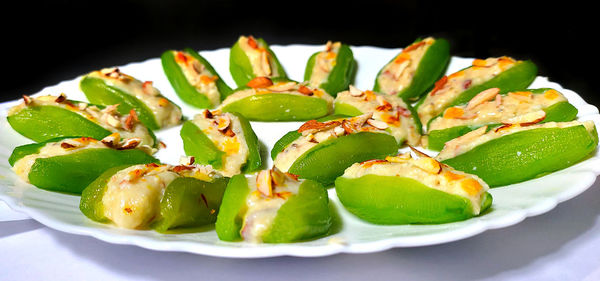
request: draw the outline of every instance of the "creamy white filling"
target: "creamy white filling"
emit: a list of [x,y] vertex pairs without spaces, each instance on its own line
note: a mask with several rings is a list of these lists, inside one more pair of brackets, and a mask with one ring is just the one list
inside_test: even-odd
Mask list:
[[182,113],[180,109],[160,94],[159,90],[152,86],[150,82],[142,82],[128,75],[121,73],[116,69],[112,68],[113,69],[103,69],[99,71],[95,71],[87,75],[90,77],[102,79],[108,85],[116,88],[137,98],[147,105],[154,115],[156,120],[160,127],[167,127],[176,125],[181,122]]
[[335,104],[347,104],[354,107],[363,113],[373,112],[373,119],[382,121],[388,124],[391,134],[395,137],[396,141],[400,143],[406,140],[409,145],[418,145],[421,137],[417,130],[415,122],[405,103],[400,97],[392,95],[382,95],[367,91],[363,92],[360,96],[351,95],[350,91],[344,91],[339,93],[335,99]]
[[457,98],[460,93],[474,86],[482,84],[514,66],[517,63],[513,59],[505,57],[500,58],[489,58],[485,60],[476,59],[473,66],[454,73],[442,79],[448,79],[442,86],[437,86],[430,92],[426,96],[425,100],[418,109],[418,114],[423,124],[427,124],[430,119],[436,116]]
[[[497,123],[507,123],[512,118],[543,110],[557,103],[567,101],[563,95],[555,90],[548,90],[541,94],[534,94],[530,92],[517,92],[509,93],[504,96],[497,96],[491,100],[480,104],[470,109],[465,105],[457,106],[446,109],[442,118],[437,118],[433,120],[428,128],[429,131],[434,130],[440,130],[457,126],[486,124]],[[455,113],[462,114],[459,116]]]
[[[192,122],[201,129],[210,140],[214,143],[217,148],[225,153],[223,159],[223,167],[217,170],[225,176],[228,177],[241,173],[241,169],[248,159],[249,151],[247,143],[245,139],[241,123],[238,117],[230,113],[223,113],[220,115],[216,115],[212,118],[206,118],[202,113],[195,116]],[[221,118],[227,118],[231,121],[229,127],[235,135],[229,136],[219,130],[218,125]]]
[[62,141],[48,143],[41,148],[38,153],[27,155],[15,162],[12,169],[20,178],[26,182],[29,182],[28,176],[31,169],[37,158],[46,158],[70,154],[74,153],[81,150],[96,148],[108,148],[103,143],[94,139],[86,138],[77,138],[75,139],[66,139]]
[[[380,92],[390,95],[395,95],[410,85],[421,60],[430,46],[436,41],[432,38],[428,37],[418,43],[416,43],[414,48],[409,47],[405,49],[382,69],[380,74],[377,78],[380,90]],[[420,45],[416,48],[416,44]]]
[[485,132],[487,126],[483,127],[447,142],[442,150],[436,157],[437,160],[441,161],[455,157],[471,150],[475,147],[495,139],[511,134],[523,131],[532,130],[542,128],[564,128],[581,125],[585,126],[588,131],[592,130],[594,126],[593,121],[586,121],[582,122],[578,121],[573,121],[569,122],[550,122],[526,126],[522,126],[517,124],[509,126],[493,129],[486,133]]
[[107,184],[106,190],[102,199],[102,203],[104,207],[104,215],[119,227],[131,229],[142,228],[148,225],[151,221],[159,216],[160,202],[164,194],[166,187],[174,180],[180,176],[177,173],[170,171],[168,165],[134,165],[118,172],[110,178]]
[[257,190],[256,176],[252,176],[247,178],[250,191],[246,199],[247,210],[245,215],[241,233],[242,238],[246,241],[253,243],[260,243],[264,234],[270,229],[276,217],[279,210],[287,201],[292,196],[298,194],[298,192],[301,182],[288,179],[285,180],[283,184],[275,186],[273,192],[275,196],[269,197],[265,196]]

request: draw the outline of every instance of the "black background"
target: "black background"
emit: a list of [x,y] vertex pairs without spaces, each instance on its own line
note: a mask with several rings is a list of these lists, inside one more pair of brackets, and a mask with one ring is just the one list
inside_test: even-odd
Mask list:
[[264,38],[270,45],[303,44],[323,44],[328,40],[339,40],[352,45],[366,45],[394,48],[404,47],[418,37],[430,35],[449,39],[452,55],[481,58],[506,55],[521,59],[530,59],[539,66],[539,74],[579,93],[587,101],[596,105],[600,104],[596,91],[599,64],[596,37],[599,17],[591,6],[574,2],[560,3],[543,2],[538,5],[521,1],[449,1],[443,2],[421,1],[363,1],[359,2],[301,1],[157,1],[95,1],[91,2],[58,0],[42,2],[21,1],[10,7],[3,7],[1,22],[4,72],[0,90],[2,101],[15,99],[24,94],[32,94],[45,87],[103,67],[121,65],[159,56],[164,50],[191,47],[198,50],[208,50],[232,46],[239,35],[251,35]]

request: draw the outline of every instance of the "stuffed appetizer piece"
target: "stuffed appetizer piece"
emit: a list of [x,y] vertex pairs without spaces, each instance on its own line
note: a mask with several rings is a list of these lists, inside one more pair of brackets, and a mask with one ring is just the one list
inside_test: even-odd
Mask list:
[[99,141],[90,137],[75,138],[62,138],[16,147],[9,158],[9,162],[13,170],[22,180],[42,189],[76,194],[80,194],[83,189],[101,174],[112,167],[128,164],[140,164],[155,163],[160,162],[148,154],[148,148],[140,146],[140,140],[135,138],[125,139],[121,143],[119,133],[115,133]]
[[440,114],[445,109],[452,106],[468,102],[479,93],[489,88],[500,88],[502,93],[527,88],[533,81],[537,74],[537,66],[530,61],[519,61],[509,57],[500,57],[498,58],[475,59],[471,66],[447,76],[444,76],[436,82],[432,90],[423,97],[416,106],[422,124],[427,124],[429,120]]
[[324,51],[314,53],[309,59],[306,66],[304,77],[304,81],[307,81],[309,86],[316,88],[321,88],[329,94],[335,97],[340,92],[348,89],[348,87],[353,80],[356,72],[357,64],[354,58],[351,48],[347,45],[340,42],[335,42],[327,41]]
[[541,124],[533,122],[510,124],[506,124],[490,130],[485,126],[447,142],[436,158],[440,161],[459,170],[475,174],[488,183],[490,187],[502,186],[532,179],[570,166],[585,158],[596,149],[598,142],[598,134],[593,121],[572,121],[570,122],[549,122]]
[[124,138],[136,138],[140,139],[140,145],[157,146],[156,138],[153,132],[140,123],[135,111],[131,111],[127,114],[123,115],[116,111],[116,106],[97,106],[78,101],[68,100],[63,93],[59,96],[44,96],[34,97],[24,96],[22,103],[13,107],[8,110],[7,120],[13,129],[22,135],[36,142],[41,142],[60,137],[89,137],[97,139],[101,139],[113,133],[117,133]]
[[219,109],[224,112],[237,112],[243,115],[248,119],[254,121],[303,121],[318,118],[327,115],[333,111],[333,98],[322,90],[318,88],[314,88],[297,82],[285,79],[272,79],[265,77],[257,77],[248,82],[247,86],[236,89],[233,93],[224,100]]
[[355,163],[372,159],[381,158],[398,153],[398,145],[396,140],[386,129],[385,123],[371,118],[373,114],[368,113],[359,116],[323,122],[312,120],[305,123],[296,131],[290,132],[277,142],[271,154],[274,159],[274,166],[281,171],[297,175],[301,178],[311,179],[327,185],[332,184],[337,177],[342,175],[345,169]]
[[92,220],[104,223],[111,223],[120,228],[133,229],[145,229],[152,228],[160,232],[193,228],[211,224],[215,222],[228,179],[221,176],[209,166],[198,165],[189,162],[184,165],[174,166],[154,163],[143,165],[137,165],[116,167],[107,171],[86,187],[82,194],[80,202],[80,209],[82,213]]
[[236,175],[230,181],[225,192],[216,223],[216,231],[219,239],[226,241],[245,241],[253,243],[280,243],[295,242],[321,236],[327,233],[333,222],[330,215],[328,196],[325,188],[319,183],[309,180],[298,180],[295,176],[274,169],[270,170],[262,170],[252,176]]
[[428,127],[427,148],[440,151],[446,142],[485,125],[489,128],[494,128],[504,124],[550,122],[571,121],[575,119],[578,111],[561,93],[553,89],[535,89],[511,92],[500,95],[500,88],[491,88],[481,92],[467,103],[447,108],[442,114],[430,120]]
[[450,58],[449,44],[446,40],[439,38],[428,37],[424,39],[418,40],[404,49],[381,69],[377,75],[373,89],[374,91],[390,95],[396,95],[404,99],[411,100],[416,100],[428,90],[444,73],[449,62]]
[[349,116],[356,116],[368,113],[373,113],[372,118],[381,122],[379,128],[387,130],[395,137],[399,145],[406,142],[410,145],[416,145],[420,143],[421,133],[421,125],[416,113],[409,104],[405,103],[403,99],[397,96],[379,94],[372,91],[362,91],[350,85],[349,90],[340,92],[335,99],[334,104],[334,113]]
[[252,36],[240,36],[238,40],[230,50],[230,72],[237,86],[241,87],[247,84],[248,82],[257,77],[280,78],[286,78],[287,76],[284,70],[274,52],[270,49],[268,44],[261,38],[255,38]]
[[436,224],[464,220],[480,214],[490,207],[493,198],[487,191],[490,187],[477,176],[458,171],[423,154],[414,159],[409,152],[394,156],[389,156],[381,160],[371,160],[354,164],[347,169],[342,176],[336,179],[335,186],[338,197],[346,209],[361,219],[374,224]]
[[108,68],[91,72],[82,78],[80,82],[80,88],[91,103],[102,105],[111,105],[118,104],[117,110],[123,114],[130,112],[132,108],[137,114],[139,120],[149,128],[153,130],[157,130],[161,128],[174,126],[180,124],[182,119],[182,113],[179,107],[161,95],[160,91],[152,85],[151,81],[142,82],[133,77],[123,73],[117,68]]
[[258,139],[253,130],[248,120],[238,113],[232,113],[206,110],[202,113],[197,115],[191,120],[184,122],[180,134],[183,141],[184,149],[186,155],[194,157],[196,163],[210,165],[219,172],[227,177],[242,173],[253,172],[261,168],[261,160]]
[[232,89],[223,81],[209,62],[197,52],[189,48],[180,51],[176,50],[169,50],[163,53],[161,57],[161,62],[165,73],[174,90],[183,101],[188,104],[198,108],[213,108],[219,105],[224,98],[231,93]]

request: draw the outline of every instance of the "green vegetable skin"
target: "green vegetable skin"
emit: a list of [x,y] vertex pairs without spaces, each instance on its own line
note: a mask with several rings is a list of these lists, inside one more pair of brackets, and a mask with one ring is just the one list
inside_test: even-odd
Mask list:
[[[271,227],[262,235],[262,241],[266,243],[279,243],[294,242],[312,238],[325,234],[331,226],[332,220],[329,211],[327,192],[321,184],[310,180],[306,180],[300,184],[299,193],[289,198],[278,211]],[[230,181],[225,191],[216,224],[216,231],[219,239],[226,241],[238,241],[242,239],[240,232],[242,228],[247,209],[246,198],[250,191],[246,177],[242,175],[236,175]]]
[[[352,82],[357,69],[357,64],[354,58],[351,48],[346,44],[341,44],[340,48],[336,57],[335,65],[327,77],[326,81],[315,87],[317,87],[322,89],[332,96],[336,96],[340,92],[346,90]],[[304,77],[304,81],[309,81],[311,78],[317,55],[321,52],[315,52],[309,59],[306,66]]]
[[8,116],[7,120],[13,129],[22,135],[36,142],[43,142],[54,138],[70,136],[77,137],[90,137],[96,139],[101,139],[111,134],[112,132],[76,113],[66,109],[57,106],[45,105],[39,105],[35,106],[28,106],[19,111],[14,114]]
[[514,133],[492,140],[480,145],[465,153],[441,162],[459,170],[477,175],[492,187],[496,187],[520,182],[568,167],[583,159],[595,150],[598,144],[598,136],[595,126],[590,133],[582,124],[564,128],[538,128]]
[[[245,86],[248,82],[256,77],[256,76],[253,72],[252,66],[248,57],[239,45],[239,39],[232,47],[230,50],[230,72],[234,81],[237,85],[239,87]],[[270,78],[287,78],[287,75],[284,70],[280,63],[275,54],[269,47],[267,43],[261,38],[255,38],[255,39],[259,45],[263,45],[270,54],[271,59],[273,60],[275,65],[277,69],[278,76],[270,76]]]
[[[325,116],[330,113],[330,109],[326,100],[312,96],[304,96],[292,94],[278,93],[265,93],[267,94],[252,95],[224,105],[221,109],[224,112],[236,112],[241,114],[249,120],[254,121],[304,121]],[[237,88],[234,92],[250,89],[248,86]],[[287,79],[273,79],[274,84],[280,81],[292,81]]]
[[[210,140],[206,134],[191,121],[185,121],[180,132],[186,155],[190,156],[194,156],[196,163],[204,164],[208,164],[212,166],[216,169],[220,169],[223,165],[222,160],[226,153],[218,149],[214,143]],[[256,171],[261,167],[262,163],[258,139],[253,130],[248,120],[238,113],[231,113],[239,118],[249,152],[247,161],[242,170],[245,173]]]
[[[440,130],[432,130],[428,132],[428,149],[440,151],[443,148],[446,142],[486,125],[490,129],[503,125],[498,123],[494,123],[492,124],[482,124],[458,126],[448,128]],[[554,104],[547,108],[543,109],[547,116],[539,123],[571,121],[575,119],[578,111],[575,107],[566,101]],[[532,90],[527,90],[535,94],[542,94],[546,89],[534,89]],[[437,117],[430,120],[429,124],[437,118],[442,118],[442,113]]]
[[84,93],[89,101],[96,104],[105,105],[110,105],[119,104],[117,109],[120,114],[127,114],[133,108],[136,112],[139,120],[147,127],[152,130],[157,130],[161,128],[153,112],[145,103],[134,96],[116,87],[108,85],[103,79],[87,76],[85,76],[80,82],[80,88]]
[[[400,97],[406,100],[416,100],[423,95],[426,91],[432,87],[435,82],[444,74],[450,60],[450,52],[449,44],[445,39],[439,38],[434,40],[435,41],[427,50],[418,64],[418,66],[410,84],[397,94]],[[382,73],[383,67],[377,75],[373,89],[376,92],[381,92],[378,80],[379,77]],[[415,43],[422,41],[418,40]],[[396,58],[394,57],[390,62]]]
[[[333,183],[337,177],[342,175],[345,169],[355,163],[373,159],[380,159],[397,153],[398,147],[397,143],[394,137],[384,133],[360,132],[328,140],[318,144],[304,153],[293,163],[288,172],[292,174],[298,175],[302,178],[309,179],[328,185]],[[280,151],[296,139],[292,139],[292,133],[285,139],[290,142],[286,144],[281,142],[274,147],[271,155],[275,158]]]
[[[463,220],[473,217],[471,202],[466,198],[431,188],[414,179],[404,177],[371,175],[367,175],[357,178],[350,178],[340,177],[336,179],[335,186],[337,195],[344,207],[361,219],[376,224],[437,224]],[[481,208],[481,214],[491,206],[492,198],[490,194],[486,192],[483,196]]]
[[187,177],[182,177],[175,180],[168,185],[162,198],[160,204],[160,217],[151,227],[159,232],[165,232],[169,230],[195,227],[216,223],[218,212],[228,180],[228,178],[218,178],[211,182],[206,182],[195,178]]
[[[70,154],[45,158],[40,158],[36,159],[29,173],[28,177],[31,184],[39,188],[52,191],[80,194],[84,188],[105,171],[113,167],[128,164],[136,164],[159,163],[159,161],[153,157],[138,149],[118,150],[107,148],[92,148],[78,151]],[[37,153],[43,145],[35,144],[37,145],[27,145],[15,148],[10,158],[11,165],[23,157],[30,154]]]
[[[537,74],[537,67],[532,61],[527,60],[519,62],[512,67],[504,71],[493,78],[483,83],[476,85],[474,85],[468,89],[462,92],[452,101],[442,109],[442,111],[449,107],[455,106],[461,104],[466,103],[472,99],[476,95],[484,90],[491,88],[500,88],[500,95],[508,92],[527,88],[534,80]],[[420,99],[414,106],[418,113],[420,107],[429,95],[429,93]]]
[[[198,108],[212,108],[218,105],[216,104],[212,104],[204,92],[202,93],[187,80],[181,68],[176,61],[173,49],[163,52],[161,58],[161,62],[166,76],[177,94],[182,100],[188,104]],[[215,81],[221,101],[233,91],[221,78],[209,62],[197,52],[190,48],[185,48],[183,52],[191,56],[200,62],[210,74],[219,78]]]

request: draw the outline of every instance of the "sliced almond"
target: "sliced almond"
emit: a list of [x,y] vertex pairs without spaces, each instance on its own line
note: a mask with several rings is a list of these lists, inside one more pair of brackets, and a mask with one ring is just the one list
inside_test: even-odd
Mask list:
[[118,143],[120,139],[120,134],[116,132],[114,133],[113,133],[108,136],[107,136],[101,140],[102,143],[109,147],[114,148]]
[[500,95],[496,95],[495,100],[495,106],[498,107],[502,105],[502,96]]
[[61,93],[55,100],[56,103],[61,103],[65,101],[66,101],[67,98],[65,94],[63,93]]
[[394,163],[402,163],[412,159],[412,158],[409,152],[405,152],[407,153],[402,153],[395,156],[387,156],[385,159],[386,161]]
[[333,121],[325,122],[325,123],[314,120],[310,120],[301,125],[301,126],[298,130],[298,132],[304,134],[302,135],[313,134],[317,132],[327,130],[335,127],[340,125],[341,123],[338,121]]
[[279,82],[268,87],[266,88],[268,89],[275,92],[283,92],[293,90],[297,83],[289,81],[291,82]]
[[442,165],[436,160],[432,158],[428,157],[422,157],[418,159],[416,159],[413,163],[414,165],[431,174],[437,174],[441,173],[442,169]]
[[194,164],[195,160],[195,157],[193,156],[181,156],[179,160],[179,164],[183,165],[187,165],[188,166]]
[[383,130],[387,129],[389,127],[388,124],[382,121],[373,119],[369,119],[365,122],[368,124],[378,129]]
[[65,149],[69,149],[76,148],[77,146],[72,144],[65,141],[66,142],[62,142],[61,144],[61,148]]
[[345,130],[344,128],[340,126],[336,126],[333,131],[336,137],[342,136],[345,135]]
[[517,116],[510,118],[506,120],[502,121],[502,123],[513,124],[519,124],[522,126],[526,126],[535,124],[540,122],[544,120],[546,116],[546,115],[545,111],[541,110],[537,110],[539,111],[536,111]]
[[230,126],[231,122],[231,120],[229,116],[225,115],[220,115],[222,116],[219,116],[216,122],[217,124],[217,129],[220,131],[225,131]]
[[131,109],[130,112],[125,121],[125,129],[132,131],[135,126],[136,123],[140,121],[139,120],[135,111],[136,110]]
[[212,119],[214,117],[213,113],[212,113],[207,109],[205,109],[202,114],[203,114],[203,117],[207,119]]
[[116,112],[119,105],[120,104],[113,104],[115,105],[110,105],[105,107],[102,111],[104,113],[111,114]]
[[327,41],[325,48],[326,53],[327,52],[331,51],[333,46],[333,42],[331,41]]
[[132,138],[130,138],[125,140],[117,149],[120,150],[124,150],[136,148],[141,142],[141,139],[136,137]]
[[364,94],[363,91],[362,91],[358,89],[352,85],[350,85],[349,88],[349,92],[351,96],[358,97],[362,96]]
[[270,170],[262,170],[257,173],[256,180],[257,190],[264,195],[268,197],[273,197],[272,180]]
[[499,88],[491,88],[481,92],[471,99],[468,103],[466,107],[467,111],[472,109],[478,105],[493,99],[499,94],[500,90]]
[[246,84],[248,87],[255,88],[265,88],[270,86],[274,84],[273,83],[271,79],[267,77],[261,76],[260,76],[251,80]]
[[117,118],[110,114],[106,116],[106,122],[111,126],[117,128],[119,128],[121,124],[121,121],[117,119]]
[[33,100],[32,99],[32,98],[26,95],[22,95],[24,102],[25,105],[27,105],[31,104]]
[[314,94],[312,90],[309,88],[303,85],[300,85],[298,89],[298,93],[299,92],[304,95],[311,96]]
[[88,106],[88,104],[83,102],[79,102],[77,105],[78,109],[81,110],[85,110]]
[[266,76],[270,76],[272,73],[271,67],[269,59],[269,53],[265,50],[260,53],[260,66],[263,72]]
[[270,170],[272,181],[272,183],[276,186],[281,186],[285,183],[286,175],[276,168],[274,166],[274,168]]

